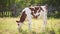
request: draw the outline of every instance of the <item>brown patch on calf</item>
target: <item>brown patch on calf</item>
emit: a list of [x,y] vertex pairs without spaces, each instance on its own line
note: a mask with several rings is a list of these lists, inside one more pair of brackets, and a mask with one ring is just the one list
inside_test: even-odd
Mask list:
[[38,10],[39,8],[40,7],[35,7],[35,10]]
[[30,8],[32,7],[28,8],[31,10],[31,16],[32,14],[35,19],[36,17],[33,12],[34,11],[35,13],[35,8]]
[[[35,18],[37,17],[34,15],[35,11],[35,8],[30,8],[32,7],[28,8],[31,10],[31,15]],[[33,12],[34,10],[34,14]]]
[[[40,10],[44,10],[39,6],[37,6],[33,8],[30,7],[29,9],[31,10],[31,16],[32,14],[34,19],[35,18],[39,18],[37,17],[41,14],[38,15],[36,16],[33,14],[36,14],[38,9],[38,13],[39,13],[42,11]],[[34,13],[33,12],[34,10]]]
[[21,23],[19,22],[23,23],[26,18],[27,15],[25,13],[25,11],[24,11],[21,16],[20,21],[16,21],[17,23]]
[[35,9],[30,7],[29,9],[32,11],[36,10]]

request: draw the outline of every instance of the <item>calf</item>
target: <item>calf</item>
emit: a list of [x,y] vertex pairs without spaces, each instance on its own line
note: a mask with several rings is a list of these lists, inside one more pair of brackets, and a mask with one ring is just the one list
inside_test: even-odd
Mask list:
[[47,6],[32,6],[34,7],[30,6],[32,7],[27,7],[22,10],[22,14],[20,20],[18,21],[16,21],[18,25],[18,29],[21,27],[26,18],[26,16],[29,22],[28,25],[29,23],[29,28],[31,31],[31,27],[32,19],[33,18],[37,19],[40,15],[41,12],[46,12],[47,10]]

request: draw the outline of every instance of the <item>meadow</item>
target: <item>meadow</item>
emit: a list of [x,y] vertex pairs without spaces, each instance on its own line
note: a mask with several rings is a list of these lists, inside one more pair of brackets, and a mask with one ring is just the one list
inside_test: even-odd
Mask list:
[[29,33],[28,25],[28,21],[26,20],[25,20],[23,25],[22,26],[22,32],[19,33],[17,27],[16,19],[17,20],[19,20],[19,18],[15,18],[11,17],[13,18],[9,17],[10,18],[6,17],[8,18],[0,18],[0,34],[60,34],[60,19],[52,18],[47,19],[47,26],[45,32],[42,32],[41,29],[41,25],[43,21],[41,20],[43,19],[39,19],[35,20],[37,19],[32,19],[32,31],[33,32]]

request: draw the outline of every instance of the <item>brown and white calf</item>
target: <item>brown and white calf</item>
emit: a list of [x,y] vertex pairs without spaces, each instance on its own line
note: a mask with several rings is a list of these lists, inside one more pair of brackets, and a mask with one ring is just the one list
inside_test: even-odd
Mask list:
[[[28,24],[29,24],[29,28],[31,30],[31,23],[32,23],[32,18],[36,18],[37,19],[40,16],[41,12],[43,12],[44,16],[43,16],[45,18],[44,20],[46,19],[47,15],[46,14],[47,14],[47,6],[33,6],[33,7],[27,7],[22,10],[22,14],[21,17],[19,21],[16,21],[18,25],[18,30],[22,25],[25,20],[27,16],[28,21],[30,22]],[[45,16],[46,16],[46,17]],[[44,24],[45,24],[45,23]]]

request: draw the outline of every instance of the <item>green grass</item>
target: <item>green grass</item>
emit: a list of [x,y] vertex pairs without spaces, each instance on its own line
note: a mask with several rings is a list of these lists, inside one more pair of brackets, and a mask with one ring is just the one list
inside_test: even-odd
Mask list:
[[[31,33],[29,32],[28,27],[28,21],[26,19],[23,25],[22,26],[22,32],[19,33],[22,34],[60,34],[60,19],[50,18],[47,20],[47,26],[45,32],[42,32],[41,29],[42,21],[43,23],[42,19],[39,19],[35,20],[37,19],[32,19],[32,29]],[[17,27],[16,19],[17,20],[19,20],[19,18],[0,18],[0,34],[19,34]]]

